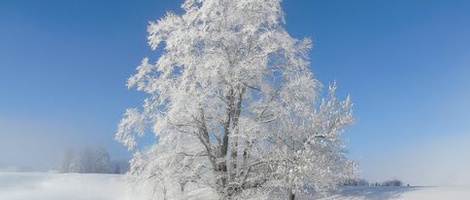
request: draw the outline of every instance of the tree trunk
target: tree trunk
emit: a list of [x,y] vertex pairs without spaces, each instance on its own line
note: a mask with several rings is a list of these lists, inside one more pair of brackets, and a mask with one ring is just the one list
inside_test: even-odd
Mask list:
[[167,200],[167,192],[165,184],[163,187],[163,194],[164,198],[163,196],[164,200]]
[[295,200],[295,195],[292,191],[292,189],[289,193],[289,200]]

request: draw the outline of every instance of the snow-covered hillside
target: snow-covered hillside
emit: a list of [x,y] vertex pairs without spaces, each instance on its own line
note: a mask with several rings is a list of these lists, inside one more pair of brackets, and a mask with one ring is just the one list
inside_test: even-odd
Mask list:
[[[127,191],[124,181],[120,175],[86,174],[64,174],[42,173],[0,173],[0,199],[3,200],[98,200],[139,200],[137,196],[130,196]],[[457,186],[451,187],[347,187],[343,188],[341,194],[329,197],[323,198],[323,200],[380,200],[389,199],[422,200],[439,200],[443,199],[462,200],[466,200],[470,199],[470,187]]]

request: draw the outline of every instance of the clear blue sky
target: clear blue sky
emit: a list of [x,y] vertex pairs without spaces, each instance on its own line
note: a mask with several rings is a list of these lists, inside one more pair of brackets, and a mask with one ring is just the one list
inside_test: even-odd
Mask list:
[[[348,130],[350,156],[361,163],[361,174],[365,177],[374,180],[397,177],[413,183],[424,184],[446,181],[455,175],[457,163],[461,166],[468,164],[470,148],[456,149],[467,144],[461,141],[470,141],[470,1],[462,0],[412,0],[341,0],[322,0],[314,1],[285,0],[286,28],[294,37],[311,37],[314,42],[311,67],[317,77],[326,84],[337,79],[342,95],[350,94],[355,104],[355,113],[359,123]],[[0,165],[38,166],[44,168],[57,166],[59,151],[71,145],[105,146],[114,158],[129,157],[124,148],[113,139],[117,124],[124,110],[128,107],[139,106],[144,95],[125,88],[126,79],[134,72],[142,57],[150,55],[150,50],[146,43],[146,26],[149,20],[156,20],[169,10],[179,11],[180,1],[156,0],[99,0],[66,1],[58,0],[0,0]],[[426,173],[432,177],[428,180],[423,178],[428,175],[414,176],[425,166],[436,166],[442,164]],[[454,155],[453,161],[449,158],[449,154]]]

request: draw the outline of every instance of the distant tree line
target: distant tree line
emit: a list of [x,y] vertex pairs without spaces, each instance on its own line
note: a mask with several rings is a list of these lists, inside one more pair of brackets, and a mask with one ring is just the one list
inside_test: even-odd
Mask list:
[[342,183],[344,184],[341,185],[348,186],[369,186],[369,182],[368,181],[364,179],[357,178],[355,179],[349,179]]
[[381,182],[370,182],[364,179],[358,178],[354,179],[349,179],[342,183],[343,186],[403,186],[404,184],[401,180],[397,179],[394,179]]
[[128,161],[111,161],[108,153],[105,149],[101,148],[78,148],[80,149],[69,148],[65,153],[62,160],[61,172],[64,173],[109,173],[122,174],[127,172],[129,168]]
[[397,179],[395,179],[391,180],[385,181],[381,183],[381,186],[402,186],[404,185],[402,181]]

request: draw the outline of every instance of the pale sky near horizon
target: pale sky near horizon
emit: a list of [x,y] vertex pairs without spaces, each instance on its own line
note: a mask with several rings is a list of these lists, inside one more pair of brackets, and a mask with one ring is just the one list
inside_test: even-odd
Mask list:
[[[295,37],[311,37],[314,43],[311,68],[324,85],[337,80],[341,95],[350,94],[355,106],[356,125],[347,130],[349,156],[360,163],[360,175],[372,181],[397,178],[416,185],[445,184],[459,182],[462,177],[470,177],[470,173],[465,172],[470,166],[470,109],[470,1],[462,0],[374,0],[329,1],[313,0],[285,0],[283,4],[287,23],[285,29]],[[47,0],[40,1],[26,0],[0,0],[0,166],[16,165],[43,170],[58,167],[61,151],[70,146],[101,146],[106,148],[114,159],[129,158],[126,149],[113,140],[117,124],[126,108],[139,106],[144,95],[125,87],[126,80],[135,70],[142,58],[152,54],[146,42],[146,28],[148,21],[162,17],[166,11],[180,12],[179,5],[182,1],[152,0],[133,1],[129,0],[75,1]]]

